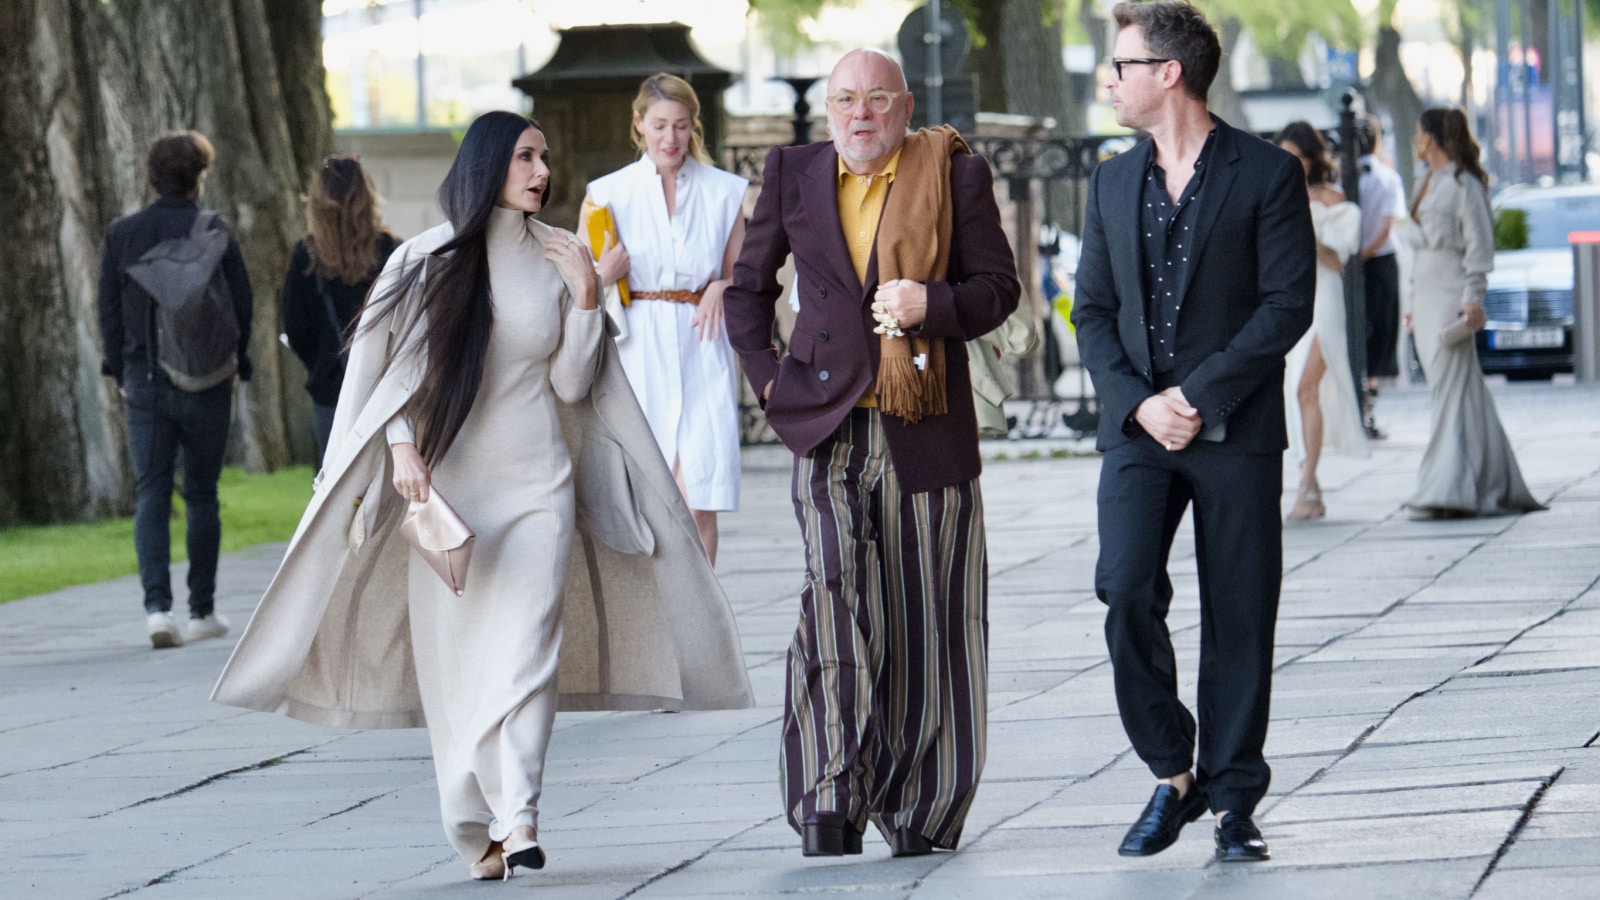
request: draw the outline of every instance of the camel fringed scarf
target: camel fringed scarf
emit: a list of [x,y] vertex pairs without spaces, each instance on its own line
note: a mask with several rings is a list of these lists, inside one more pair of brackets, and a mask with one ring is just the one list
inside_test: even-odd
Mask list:
[[[922,282],[943,281],[948,270],[953,223],[949,160],[954,153],[972,152],[957,130],[945,125],[907,135],[896,173],[894,189],[889,192],[876,237],[879,284],[901,278]],[[947,413],[945,339],[906,335],[896,339],[885,333],[880,339],[880,359],[875,391],[879,410],[914,423],[927,416]],[[919,368],[918,357],[926,364]]]

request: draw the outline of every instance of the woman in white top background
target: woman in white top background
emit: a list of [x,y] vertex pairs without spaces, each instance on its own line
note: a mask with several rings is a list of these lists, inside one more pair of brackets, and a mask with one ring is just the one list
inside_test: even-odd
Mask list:
[[581,233],[588,233],[587,209],[606,206],[619,234],[610,236],[597,264],[602,285],[608,288],[626,277],[631,293],[617,346],[621,363],[692,512],[708,557],[715,563],[717,544],[717,512],[737,510],[740,479],[737,366],[724,329],[722,297],[744,238],[742,206],[748,181],[714,167],[705,149],[697,95],[686,81],[664,73],[645,79],[633,103],[633,141],[642,153],[640,160],[588,184]]
[[1287,421],[1292,451],[1301,459],[1298,493],[1287,518],[1292,521],[1324,518],[1326,513],[1317,471],[1324,448],[1363,458],[1369,453],[1348,359],[1343,272],[1346,259],[1359,250],[1360,209],[1346,199],[1335,183],[1338,175],[1319,132],[1306,121],[1293,121],[1276,135],[1279,146],[1299,158],[1303,167],[1317,241],[1318,262],[1313,324],[1287,356],[1285,382]]

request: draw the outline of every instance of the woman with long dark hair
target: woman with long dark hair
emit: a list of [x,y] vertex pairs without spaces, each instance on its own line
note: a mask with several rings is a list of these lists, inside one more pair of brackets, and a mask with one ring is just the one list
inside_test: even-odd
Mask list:
[[1409,312],[1405,314],[1431,394],[1431,432],[1419,473],[1417,490],[1406,503],[1415,517],[1428,518],[1507,514],[1543,509],[1526,487],[1480,370],[1472,333],[1486,323],[1483,301],[1488,275],[1494,266],[1493,224],[1487,189],[1488,177],[1479,163],[1479,149],[1462,110],[1435,106],[1421,113],[1414,142],[1416,155],[1429,169],[1412,202],[1410,235],[1415,251]]
[[377,208],[380,201],[369,174],[354,156],[328,156],[312,182],[307,198],[307,236],[296,243],[281,294],[284,331],[290,347],[307,370],[306,389],[313,403],[317,463],[320,467],[331,429],[345,369],[344,346],[349,325],[355,319],[371,287],[400,240],[385,225]]
[[[558,703],[569,709],[728,708],[752,703],[731,611],[697,542],[694,527],[615,359],[588,250],[570,234],[537,221],[551,185],[545,136],[532,119],[495,111],[472,123],[437,197],[449,221],[401,245],[374,287],[354,336],[327,457],[316,491],[278,573],[212,696],[220,702],[273,711],[324,724],[363,728],[428,726],[446,835],[476,879],[506,878],[514,867],[541,868],[537,813],[545,756]],[[457,595],[397,534],[401,515],[419,511],[437,491],[477,535],[461,593]]]
[[1291,450],[1300,457],[1300,477],[1296,500],[1286,518],[1291,521],[1321,519],[1327,514],[1316,472],[1325,447],[1349,455],[1366,457],[1368,450],[1348,360],[1343,278],[1344,261],[1359,249],[1360,210],[1336,187],[1337,171],[1328,156],[1322,135],[1307,121],[1293,121],[1277,134],[1277,144],[1302,162],[1317,241],[1318,263],[1313,325],[1287,355],[1285,384],[1287,419]]

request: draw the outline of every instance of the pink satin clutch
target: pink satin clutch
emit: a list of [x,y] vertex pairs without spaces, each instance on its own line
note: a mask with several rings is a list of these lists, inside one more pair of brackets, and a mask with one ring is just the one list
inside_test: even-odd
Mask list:
[[435,489],[429,488],[429,498],[426,503],[411,502],[400,527],[402,533],[419,555],[457,596],[463,595],[475,537],[473,531]]

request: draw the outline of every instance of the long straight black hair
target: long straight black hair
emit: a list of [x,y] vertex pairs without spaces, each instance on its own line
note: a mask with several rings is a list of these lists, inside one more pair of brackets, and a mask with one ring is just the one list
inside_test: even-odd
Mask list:
[[[427,364],[420,384],[405,408],[417,429],[417,448],[430,468],[445,455],[469,413],[482,380],[493,320],[490,292],[486,233],[492,212],[497,204],[518,139],[530,127],[543,131],[535,120],[517,113],[496,110],[479,116],[469,127],[451,167],[437,192],[437,200],[453,228],[453,236],[424,259],[412,264],[383,295],[370,298],[368,304],[389,304],[391,315],[422,279],[421,299],[408,314],[396,346],[405,346],[418,327]],[[372,316],[365,328],[376,327],[385,316]]]

